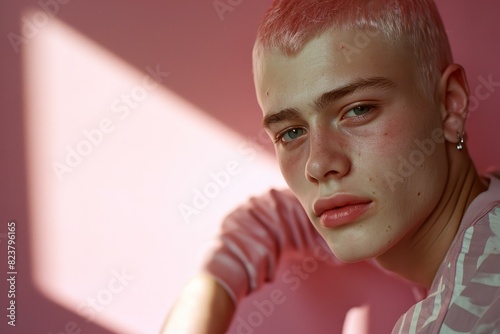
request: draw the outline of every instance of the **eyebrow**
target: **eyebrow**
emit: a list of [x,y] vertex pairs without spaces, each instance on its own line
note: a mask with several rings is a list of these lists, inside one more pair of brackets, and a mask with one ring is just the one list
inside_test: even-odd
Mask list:
[[[322,94],[319,98],[314,101],[313,106],[318,110],[325,109],[328,105],[337,100],[363,90],[370,88],[379,88],[385,90],[391,89],[396,86],[395,82],[385,77],[372,77],[365,79],[359,79],[353,82]],[[264,128],[269,129],[273,124],[288,120],[296,120],[301,119],[299,110],[295,108],[287,108],[275,113],[265,116],[262,122]]]

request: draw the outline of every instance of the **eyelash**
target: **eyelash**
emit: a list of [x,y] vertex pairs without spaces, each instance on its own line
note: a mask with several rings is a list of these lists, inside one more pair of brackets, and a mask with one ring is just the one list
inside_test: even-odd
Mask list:
[[[286,145],[290,144],[296,140],[296,139],[292,140],[288,142],[283,141],[283,138],[289,131],[294,130],[301,130],[306,131],[306,129],[302,127],[291,126],[281,131],[275,136],[274,141],[275,144],[281,143],[282,145]],[[359,115],[353,116],[347,118],[355,118],[359,120],[364,120],[376,107],[375,105],[369,104],[360,104],[355,106],[354,106],[347,111],[344,115],[358,108],[364,108],[368,109],[366,113]],[[301,135],[300,134],[299,138],[303,136]]]
[[[275,144],[280,143],[283,145],[287,145],[296,140],[294,140],[287,142],[283,141],[283,138],[289,131],[294,130],[301,130],[306,131],[306,129],[302,127],[290,127],[281,131],[275,136],[274,141]],[[301,137],[302,135],[298,136]]]
[[368,116],[367,115],[371,113],[376,107],[375,105],[369,104],[361,104],[354,106],[347,111],[344,115],[358,108],[365,108],[369,110],[365,113],[361,115],[357,115],[349,118],[364,119]]

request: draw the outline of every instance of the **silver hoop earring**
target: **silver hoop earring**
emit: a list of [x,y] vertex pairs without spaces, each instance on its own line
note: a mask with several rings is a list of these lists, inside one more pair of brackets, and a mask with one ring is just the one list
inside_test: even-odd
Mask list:
[[458,132],[457,131],[457,136],[459,141],[457,145],[457,150],[459,150],[459,151],[463,149],[464,145],[464,141],[463,132],[462,134]]

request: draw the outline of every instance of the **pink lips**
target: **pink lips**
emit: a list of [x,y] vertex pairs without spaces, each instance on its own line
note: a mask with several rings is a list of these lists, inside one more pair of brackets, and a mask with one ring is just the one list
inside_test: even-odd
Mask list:
[[332,228],[351,223],[361,216],[371,207],[372,201],[369,199],[348,195],[337,195],[333,197],[319,200],[314,203],[313,209],[315,213],[320,219],[320,223],[325,227]]

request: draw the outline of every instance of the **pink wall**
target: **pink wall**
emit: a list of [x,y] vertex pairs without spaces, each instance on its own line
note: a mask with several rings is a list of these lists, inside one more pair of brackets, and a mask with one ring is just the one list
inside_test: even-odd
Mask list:
[[[220,17],[210,1],[129,1],[7,0],[0,3],[0,28],[2,35],[0,89],[3,105],[0,117],[0,260],[5,271],[7,221],[16,220],[17,282],[16,300],[17,324],[16,329],[6,325],[5,314],[0,324],[0,332],[76,333],[73,327],[89,333],[154,333],[183,285],[194,273],[224,214],[249,195],[284,184],[275,165],[271,148],[261,136],[260,113],[254,97],[250,63],[250,52],[258,21],[270,1],[241,1]],[[439,0],[438,4],[444,17],[457,62],[466,67],[476,106],[469,119],[467,144],[480,170],[500,163],[500,132],[495,129],[500,122],[498,86],[486,96],[476,93],[486,78],[500,83],[500,47],[497,41],[500,23],[496,18],[500,4],[493,0],[482,1],[480,6],[466,0]],[[320,296],[312,295],[305,283],[259,327],[259,333],[269,332],[277,324],[301,331],[289,320],[302,315],[301,304],[312,310],[309,319],[317,319],[318,333],[325,322],[323,309],[340,291],[332,288]],[[54,162],[67,166],[68,148],[86,153],[70,165],[71,172],[53,170]],[[260,300],[275,289],[288,289],[285,283],[269,286],[254,298]],[[9,40],[12,33],[25,37],[18,53]],[[182,215],[179,211],[197,200],[201,201],[196,213]],[[254,309],[250,300],[241,309],[238,316],[245,320]],[[307,283],[322,284],[321,265]],[[8,304],[6,285],[2,284],[0,290],[1,305]],[[160,69],[159,84],[148,77],[156,66]],[[390,319],[402,311],[395,306],[384,314]],[[56,14],[44,21],[43,5]],[[210,193],[211,198],[199,199],[197,191]],[[122,94],[132,94],[133,100],[125,103]],[[342,315],[351,305],[337,305]],[[404,289],[403,285],[395,284],[392,289]],[[280,274],[292,264],[283,264]]]

